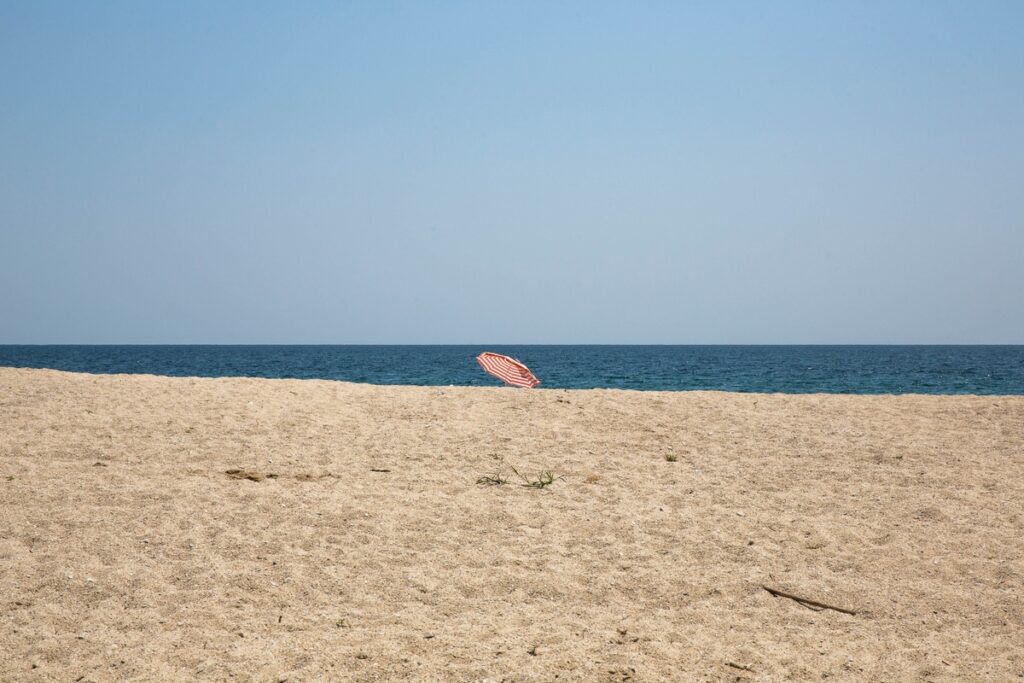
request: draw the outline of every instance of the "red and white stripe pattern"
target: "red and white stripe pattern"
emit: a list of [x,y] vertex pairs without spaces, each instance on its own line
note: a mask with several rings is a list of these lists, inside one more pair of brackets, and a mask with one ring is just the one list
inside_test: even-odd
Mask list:
[[541,383],[524,364],[510,357],[485,351],[477,357],[477,361],[486,372],[511,386],[530,388],[537,386]]

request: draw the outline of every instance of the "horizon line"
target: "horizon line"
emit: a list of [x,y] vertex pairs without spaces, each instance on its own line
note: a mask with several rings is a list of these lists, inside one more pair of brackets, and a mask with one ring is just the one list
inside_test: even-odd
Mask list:
[[831,346],[839,347],[900,346],[1024,346],[1024,342],[747,342],[743,343],[725,342],[586,342],[579,343],[565,342],[453,342],[438,343],[420,342],[405,343],[379,342],[340,343],[336,342],[176,342],[27,342],[8,343],[0,341],[0,347],[23,346],[27,347],[60,346],[100,347],[111,346],[144,347],[210,346],[229,347],[360,347],[386,346],[409,347],[442,346],[460,347],[467,346],[481,347],[486,346],[500,347],[505,346],[617,346],[624,347],[677,346],[681,347],[720,346],[742,347]]

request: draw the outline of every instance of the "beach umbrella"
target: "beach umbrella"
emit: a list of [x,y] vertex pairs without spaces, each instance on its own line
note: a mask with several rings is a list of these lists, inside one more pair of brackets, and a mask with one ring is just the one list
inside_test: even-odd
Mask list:
[[530,388],[537,386],[540,382],[525,365],[517,360],[507,356],[489,352],[483,352],[476,359],[484,371],[511,386]]

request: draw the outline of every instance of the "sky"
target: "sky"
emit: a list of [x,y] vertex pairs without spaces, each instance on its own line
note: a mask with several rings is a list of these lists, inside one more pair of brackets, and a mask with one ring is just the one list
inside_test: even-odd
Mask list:
[[1024,343],[1024,2],[323,2],[0,2],[0,343]]

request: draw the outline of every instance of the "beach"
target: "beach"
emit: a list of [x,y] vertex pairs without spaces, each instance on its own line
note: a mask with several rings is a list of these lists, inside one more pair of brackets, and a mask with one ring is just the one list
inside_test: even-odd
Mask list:
[[[380,386],[313,380],[171,378],[0,368],[0,681],[228,680],[763,681],[788,680],[1022,680],[1024,672],[1024,396],[808,395]],[[766,587],[853,613],[773,595]]]

